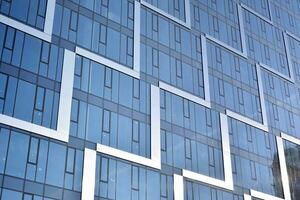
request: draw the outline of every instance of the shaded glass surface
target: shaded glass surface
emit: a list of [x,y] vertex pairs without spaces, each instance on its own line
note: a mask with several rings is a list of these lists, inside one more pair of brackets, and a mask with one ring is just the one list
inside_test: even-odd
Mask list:
[[[102,153],[96,152],[94,200],[175,200],[174,174],[181,175],[183,169],[191,171],[219,181],[225,181],[225,168],[222,135],[226,133],[220,119],[221,114],[227,115],[230,152],[234,190],[230,191],[184,177],[184,200],[244,200],[242,195],[252,189],[279,198],[284,198],[280,167],[276,137],[280,137],[281,131],[300,140],[300,2],[291,0],[140,0],[12,0],[0,0],[0,200],[81,200],[85,149],[96,150],[98,143],[133,155],[148,161],[153,155],[151,136],[152,129],[156,124],[151,124],[152,119],[160,124],[159,134],[160,138],[161,170]],[[48,134],[47,130],[56,131],[58,126],[59,100],[65,97],[61,92],[63,68],[72,71],[69,59],[64,66],[64,53],[68,50],[75,54],[74,74],[64,74],[67,79],[73,78],[70,118],[62,122],[70,122],[68,142],[42,136]],[[300,199],[300,146],[283,139],[285,155],[292,200]],[[15,118],[17,122],[47,128],[39,134],[6,125],[2,121],[7,116]],[[151,86],[161,87],[162,82],[176,88],[169,91],[159,88],[159,116],[151,116],[151,103],[158,103],[151,93]],[[53,21],[51,40],[46,41],[30,34],[34,30],[43,35],[46,23]],[[268,122],[268,132],[254,127],[256,123],[261,125]],[[79,55],[78,48],[86,50],[96,57]],[[48,10],[54,1],[54,16],[48,19]],[[211,107],[207,107],[198,103],[209,98]],[[135,16],[137,5],[140,5],[140,19]],[[238,115],[237,119],[228,116],[228,110]],[[6,18],[15,20],[15,24],[7,23]],[[134,64],[138,64],[140,71],[134,68]],[[134,37],[140,32],[139,41]],[[24,24],[27,30],[19,30]],[[204,90],[208,83],[209,91]],[[132,73],[139,74],[133,78]]]

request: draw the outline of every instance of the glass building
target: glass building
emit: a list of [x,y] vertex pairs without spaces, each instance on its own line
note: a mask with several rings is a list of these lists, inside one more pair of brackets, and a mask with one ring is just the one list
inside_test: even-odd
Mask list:
[[0,0],[0,200],[219,200],[300,200],[300,0]]

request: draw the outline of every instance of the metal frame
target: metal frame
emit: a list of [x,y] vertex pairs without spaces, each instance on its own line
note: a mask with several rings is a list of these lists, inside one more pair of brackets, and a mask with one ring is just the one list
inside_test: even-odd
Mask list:
[[224,42],[223,42],[208,34],[204,34],[207,39],[215,43],[232,52],[244,58],[247,58],[247,50],[245,37],[245,33],[243,28],[242,27],[244,26],[243,21],[241,10],[239,4],[237,8],[238,14],[238,19],[240,32],[241,46],[241,51],[232,47]]
[[140,2],[139,4],[136,0],[134,6],[134,36],[133,40],[134,42],[133,47],[134,52],[133,59],[134,59],[133,64],[133,70],[137,72],[138,72],[138,76],[139,78],[140,66],[140,12],[141,14],[140,7]]
[[139,164],[157,169],[161,169],[161,163],[160,140],[160,97],[159,88],[156,86],[151,85],[151,142],[151,159],[131,153],[111,147],[97,143],[97,152],[98,152],[113,156],[121,159],[130,161]]
[[201,41],[202,59],[203,70],[204,90],[204,99],[202,98],[185,91],[162,81],[159,81],[159,88],[165,90],[182,97],[190,100],[196,103],[211,109],[210,92],[209,73],[208,67],[207,54],[207,43],[205,35],[201,35]]
[[76,46],[75,50],[76,54],[86,57],[94,61],[110,67],[116,70],[121,72],[138,79],[140,78],[140,3],[136,1],[134,3],[134,26],[133,51],[134,55],[133,56],[133,69],[132,69],[127,66],[121,64],[91,51],[80,47]]
[[226,113],[228,116],[240,121],[267,132],[269,131],[268,125],[267,114],[266,110],[264,94],[262,78],[260,66],[259,64],[256,64],[256,69],[258,86],[260,102],[262,114],[262,118],[263,122],[261,123],[254,120],[248,117],[246,117],[240,114],[235,112],[228,109],[226,109]]
[[[94,199],[95,173],[97,152],[106,154],[136,163],[158,169],[161,169],[160,150],[160,88],[195,102],[206,107],[211,108],[209,88],[209,78],[207,56],[207,39],[220,45],[228,50],[247,59],[247,52],[242,11],[242,8],[247,10],[273,26],[269,0],[268,2],[270,18],[268,19],[242,3],[237,6],[242,50],[242,52],[207,34],[201,36],[202,55],[205,99],[196,96],[160,81],[159,87],[151,85],[151,159],[100,144],[97,144],[97,151],[85,148],[82,191],[82,199]],[[133,69],[82,48],[76,47],[75,53],[65,49],[63,67],[58,116],[57,130],[51,129],[22,120],[2,114],[0,114],[0,123],[4,124],[40,135],[59,140],[68,143],[69,135],[70,120],[74,76],[75,60],[75,54],[83,56],[109,67],[138,79],[140,78],[140,8],[141,4],[179,24],[189,29],[191,28],[190,7],[189,0],[185,0],[185,21],[179,19],[144,1],[139,2],[135,1],[134,22],[134,58]],[[190,179],[198,181],[229,190],[234,190],[233,182],[228,127],[228,116],[234,118],[250,125],[268,132],[268,126],[260,67],[261,67],[293,83],[295,81],[292,67],[287,35],[299,41],[300,39],[292,33],[285,31],[283,35],[289,70],[290,77],[278,72],[266,65],[261,63],[256,65],[257,69],[258,83],[260,99],[262,110],[263,124],[260,123],[229,110],[226,110],[226,115],[220,112],[220,114],[223,160],[224,160],[224,181],[187,170],[182,169],[182,176],[174,173],[174,196],[175,200],[184,200],[184,177]],[[0,22],[34,36],[50,43],[52,33],[55,8],[55,0],[48,0],[44,28],[43,32],[37,29],[1,14],[0,15]],[[286,162],[284,153],[283,140],[287,140],[300,146],[300,139],[299,139],[281,132],[281,137],[277,136],[276,137],[281,175],[285,200],[290,200],[291,198]],[[245,200],[249,200],[253,197],[259,198],[265,200],[283,200],[284,199],[250,189],[250,195],[244,194]]]
[[247,53],[246,37],[245,33],[244,26],[243,16],[242,9],[241,5],[237,5],[238,17],[238,19],[240,31],[241,40],[242,50],[243,57],[247,58],[248,52]]
[[[258,65],[263,68],[267,70],[268,71],[269,71],[278,76],[292,83],[294,83],[294,82],[293,78],[279,72],[267,65],[259,62]],[[289,73],[294,74],[290,72],[293,70],[291,69],[290,67],[289,69]]]
[[51,42],[52,33],[53,25],[54,14],[55,10],[55,6],[56,0],[47,0],[47,4],[45,20],[44,27],[44,31],[41,31],[35,28],[25,24],[24,23],[6,16],[7,15],[0,14],[0,23],[2,23],[15,28],[29,34],[39,38],[48,42]]
[[224,180],[222,180],[205,175],[204,175],[197,173],[184,169],[182,169],[182,176],[186,178],[194,180],[208,184],[214,186],[228,190],[232,190],[234,189],[232,173],[231,159],[230,150],[229,134],[228,129],[228,123],[226,114],[220,113],[221,130],[222,146],[223,159],[224,171]]
[[205,101],[207,102],[207,106],[210,108],[211,107],[210,98],[210,93],[209,72],[208,67],[207,50],[207,44],[206,37],[203,35],[201,35],[201,41],[202,59],[203,73],[204,89]]
[[174,94],[182,97],[189,100],[206,107],[209,108],[211,108],[211,106],[210,102],[199,97],[188,92],[182,90],[178,88],[161,81],[159,81],[159,88],[165,90]]
[[[292,83],[296,82],[295,81],[293,69],[291,61],[289,46],[288,44],[287,37],[288,36],[292,37],[297,40],[300,41],[300,39],[298,37],[291,33],[287,31],[284,31],[283,34],[283,40],[285,48],[286,55],[289,73],[289,75],[288,76],[279,72],[267,65],[263,63],[259,62],[258,65],[259,65],[263,68],[279,76]],[[256,11],[246,5],[242,3],[241,2],[238,6],[238,10],[239,20],[242,19],[242,13],[241,8],[242,8],[248,11],[266,22],[273,26],[272,17],[270,9],[270,4],[269,0],[268,1],[268,6],[269,14],[271,19],[269,19],[256,12]],[[247,59],[246,41],[245,38],[245,33],[244,28],[240,28],[241,31],[243,31],[243,35],[241,32],[241,36],[243,37],[242,42],[244,47],[245,52],[244,52]],[[239,21],[242,22],[242,21],[243,20]],[[244,26],[244,24],[241,25]]]
[[185,21],[181,20],[178,18],[156,7],[149,3],[145,0],[141,0],[140,3],[144,6],[152,10],[177,23],[189,29],[191,29],[191,25],[190,10],[190,4],[189,0],[184,0],[185,6]]
[[[262,15],[248,6],[243,3],[240,3],[240,6],[246,10],[250,12],[263,20],[268,23],[272,25],[273,25],[273,22],[268,18]],[[269,11],[270,13],[270,8],[268,9]]]
[[241,50],[239,50],[229,45],[224,42],[223,42],[208,34],[204,34],[207,39],[211,41],[236,54],[244,58],[247,58],[247,50],[245,34],[244,27],[243,17],[242,13],[242,9],[241,5],[237,5],[237,10],[239,27],[240,31],[241,46]]
[[139,72],[129,68],[130,67],[125,66],[114,61],[104,57],[98,54],[94,53],[90,51],[77,46],[76,46],[75,50],[76,54],[77,54],[84,57],[89,58],[89,59],[101,64],[111,67],[111,68],[128,75],[133,77],[139,79],[140,75],[140,73]]
[[296,138],[285,133],[281,132],[280,136],[276,136],[276,141],[278,153],[279,161],[281,176],[283,190],[284,198],[281,198],[270,195],[265,193],[250,189],[250,195],[246,194],[244,194],[244,196],[245,200],[251,200],[251,197],[260,198],[258,199],[267,200],[291,200],[291,195],[287,168],[283,143],[283,139],[293,143],[297,145],[300,145],[300,139]]
[[56,130],[52,129],[23,120],[13,117],[2,114],[0,114],[0,123],[4,124],[40,135],[59,140],[64,142],[68,142],[69,136],[70,119],[71,113],[71,109],[73,86],[74,75],[75,63],[75,53],[65,49],[64,54],[63,68],[61,86],[60,97],[59,102],[58,117],[57,128]]
[[289,81],[293,83],[295,82],[295,79],[293,69],[291,57],[289,45],[288,40],[288,34],[285,32],[283,32],[283,39],[285,48],[287,63],[288,63],[289,75],[289,79],[290,79]]
[[[161,168],[160,135],[160,97],[159,88],[151,84],[151,158],[148,158],[141,156],[135,154],[104,145],[97,143],[97,152],[109,155],[122,159],[140,164],[146,166],[154,168],[159,169]],[[140,3],[135,0],[135,10],[134,27],[135,25],[134,34],[134,68],[132,69],[128,68],[128,67],[106,58],[90,51],[77,46],[75,50],[76,54],[80,55],[87,58],[111,68],[135,78],[140,79],[140,57],[140,18]]]
[[[230,46],[224,42],[221,41],[215,38],[214,37],[207,34],[205,34],[205,37],[209,40],[219,45],[232,52],[235,54],[236,54],[244,58],[247,58],[247,55],[245,53]],[[242,51],[243,49],[243,42],[241,42],[242,46]]]
[[264,200],[284,200],[284,199],[277,197],[261,192],[254,190],[251,189],[250,191],[250,195],[244,194],[244,198],[246,195],[246,199],[244,200],[249,200],[247,199],[251,200],[252,198],[252,197]]

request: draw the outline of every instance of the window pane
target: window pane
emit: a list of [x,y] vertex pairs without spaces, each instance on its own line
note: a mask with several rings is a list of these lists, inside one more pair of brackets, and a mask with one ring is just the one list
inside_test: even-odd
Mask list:
[[32,119],[33,110],[35,95],[35,87],[34,85],[24,81],[20,80],[19,80],[17,92],[17,94],[15,106],[15,112],[14,116],[20,119],[26,120],[27,121],[31,121]]
[[18,192],[6,189],[3,189],[2,193],[2,197],[1,200],[22,200],[22,193],[20,192]]
[[46,182],[48,184],[49,184],[61,187],[63,186],[64,179],[64,175],[66,155],[66,148],[65,146],[54,143],[51,142],[49,146],[49,150],[47,167]]
[[11,134],[7,159],[6,170],[6,174],[19,177],[24,178],[26,166],[27,156],[28,155],[29,137],[23,134],[21,134],[16,132],[12,132]]

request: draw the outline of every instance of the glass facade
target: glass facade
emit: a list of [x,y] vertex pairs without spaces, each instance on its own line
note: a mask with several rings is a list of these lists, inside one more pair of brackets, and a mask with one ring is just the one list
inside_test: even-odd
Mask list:
[[258,200],[300,200],[300,1],[291,0],[75,0],[0,0],[0,200]]

